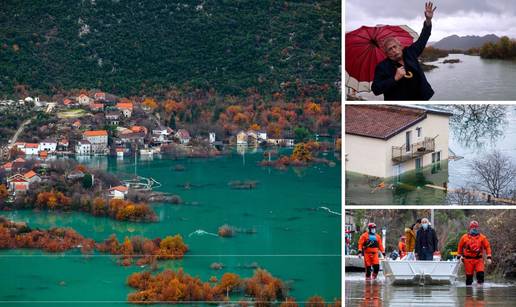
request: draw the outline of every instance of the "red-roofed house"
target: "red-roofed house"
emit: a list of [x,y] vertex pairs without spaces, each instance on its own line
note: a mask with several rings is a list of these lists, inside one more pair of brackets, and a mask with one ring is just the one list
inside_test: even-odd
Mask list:
[[178,138],[181,144],[185,144],[189,143],[189,142],[191,138],[189,132],[185,129],[180,129],[176,132],[175,137]]
[[116,186],[109,189],[109,196],[116,199],[125,199],[126,196],[128,192],[128,187],[119,185],[121,186]]
[[346,153],[346,171],[384,178],[395,176],[410,170],[419,169],[448,158],[449,121],[450,113],[442,110],[408,106],[388,105],[346,105],[345,125],[346,141],[345,147]]
[[146,134],[147,136],[148,130],[145,126],[132,126],[130,129],[131,131],[136,133],[140,132],[144,132],[145,136]]
[[31,184],[35,182],[40,182],[41,180],[41,179],[37,174],[37,173],[32,170],[30,170],[23,175],[26,180]]
[[100,103],[95,103],[93,102],[89,104],[89,107],[91,111],[103,111],[104,107],[104,104]]
[[121,102],[123,103],[118,103],[116,104],[116,108],[120,110],[126,118],[127,117],[131,117],[131,116],[133,109],[133,103],[131,102]]
[[91,149],[92,153],[97,153],[104,154],[107,152],[108,138],[108,134],[106,130],[92,130],[90,131],[85,131],[83,134],[83,138],[91,143]]
[[94,99],[97,100],[99,100],[104,101],[106,98],[106,94],[103,92],[96,92],[94,95]]
[[16,195],[17,193],[21,192],[25,192],[28,190],[30,182],[22,175],[19,173],[7,178],[7,184],[10,191]]
[[24,153],[27,155],[38,155],[39,151],[39,144],[37,143],[25,143]]
[[81,105],[89,105],[92,101],[92,100],[88,95],[84,94],[80,94],[77,98],[78,103]]
[[81,121],[77,119],[77,120],[73,122],[72,126],[77,129],[79,129],[81,126]]

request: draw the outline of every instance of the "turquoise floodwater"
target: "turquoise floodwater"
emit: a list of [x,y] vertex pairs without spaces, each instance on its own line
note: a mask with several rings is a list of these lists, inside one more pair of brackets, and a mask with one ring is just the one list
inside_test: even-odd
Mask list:
[[[183,205],[153,204],[154,208],[159,217],[159,223],[143,224],[116,221],[106,218],[98,218],[82,213],[60,213],[25,211],[1,212],[3,216],[19,221],[27,221],[32,228],[72,227],[84,236],[102,240],[114,232],[121,240],[125,236],[141,235],[154,238],[180,233],[190,249],[183,260],[159,262],[161,268],[184,268],[185,272],[205,280],[212,276],[220,277],[224,272],[234,272],[248,278],[253,274],[252,266],[256,264],[292,285],[290,295],[301,301],[313,295],[319,295],[329,301],[341,296],[341,215],[341,164],[338,160],[336,166],[316,165],[304,168],[282,171],[258,166],[262,152],[243,155],[236,154],[209,159],[191,159],[173,160],[164,158],[138,162],[138,175],[154,178],[164,185],[156,190],[180,195],[184,201]],[[65,301],[91,301],[109,303],[124,302],[131,289],[125,285],[126,278],[132,273],[146,268],[117,266],[115,257],[99,255],[86,258],[75,251],[56,256],[34,251],[0,251],[0,270],[3,276],[0,280],[0,302]],[[96,157],[82,163],[103,168],[118,174],[134,174],[134,161],[102,157]],[[243,231],[253,229],[254,233],[238,232],[234,238],[223,238],[213,235],[222,224],[229,224]],[[236,180],[258,180],[257,188],[250,190],[233,190],[227,183]],[[222,262],[225,268],[217,272],[209,268],[213,262]],[[176,164],[186,166],[184,171],[173,171]],[[193,186],[187,191],[181,186],[188,182]],[[195,234],[197,230],[206,231],[204,235]]]

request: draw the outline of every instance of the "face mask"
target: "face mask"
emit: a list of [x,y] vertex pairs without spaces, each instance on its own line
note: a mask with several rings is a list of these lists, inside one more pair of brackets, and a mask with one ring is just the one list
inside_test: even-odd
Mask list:
[[423,229],[427,230],[426,229],[428,228],[428,224],[422,224]]
[[371,228],[373,229],[370,229],[370,232],[374,234],[376,233],[376,229],[375,228]]
[[470,234],[473,235],[478,235],[479,233],[478,229],[476,228],[474,228],[470,230]]

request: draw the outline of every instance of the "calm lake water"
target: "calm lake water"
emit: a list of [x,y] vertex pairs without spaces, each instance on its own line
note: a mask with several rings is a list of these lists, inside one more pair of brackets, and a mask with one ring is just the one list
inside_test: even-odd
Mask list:
[[466,288],[464,280],[459,279],[456,283],[450,286],[394,286],[389,284],[380,277],[378,281],[365,283],[363,273],[346,273],[345,290],[345,302],[346,306],[377,306],[394,307],[417,306],[440,306],[444,307],[467,306],[514,306],[514,301],[516,298],[516,285],[508,283],[497,283],[488,281],[481,287],[475,286]]
[[[476,178],[471,175],[470,165],[475,159],[480,159],[487,153],[497,150],[509,157],[516,163],[516,105],[498,105],[499,109],[503,117],[499,124],[486,128],[482,128],[483,132],[480,133],[472,126],[470,128],[450,125],[450,141],[449,148],[458,156],[464,157],[462,159],[450,161],[443,161],[438,164],[424,168],[421,172],[412,171],[405,173],[398,179],[391,178],[385,181],[387,188],[378,190],[374,188],[384,179],[374,180],[361,174],[351,173],[346,173],[346,204],[413,205],[423,204],[424,205],[441,204],[445,203],[447,195],[441,191],[425,187],[426,183],[440,186],[447,181],[450,188],[458,188],[471,186]],[[466,134],[467,138],[460,133],[461,129],[472,130]],[[472,137],[471,133],[476,133]],[[472,125],[471,122],[466,125]]]
[[[341,296],[341,216],[336,213],[341,213],[341,162],[334,167],[317,165],[306,168],[283,171],[259,167],[256,163],[262,159],[262,152],[242,156],[238,154],[210,159],[158,159],[138,162],[138,175],[152,177],[164,185],[156,190],[179,194],[185,203],[181,205],[161,204],[152,205],[160,218],[159,223],[145,224],[120,222],[79,213],[55,213],[26,211],[4,212],[0,214],[17,221],[27,221],[32,228],[72,227],[84,236],[102,240],[114,232],[120,240],[125,236],[141,235],[153,238],[179,233],[191,249],[182,260],[160,262],[160,269],[167,268],[177,269],[181,267],[188,273],[206,280],[213,276],[221,277],[224,272],[234,272],[248,278],[253,274],[252,266],[256,264],[292,285],[290,295],[301,301],[313,295],[320,295],[329,301]],[[85,258],[75,251],[59,256],[24,250],[11,251],[0,251],[0,269],[6,278],[0,279],[0,301],[93,301],[124,302],[131,289],[125,285],[126,277],[145,268],[117,266],[113,257],[101,255]],[[119,174],[134,173],[134,163],[129,159],[119,160],[101,157],[92,159],[86,164],[97,166]],[[221,238],[215,235],[219,226],[227,223],[242,230],[255,229],[255,234],[238,233],[232,238]],[[252,190],[232,190],[227,183],[236,180],[255,180],[259,182],[257,188]],[[219,271],[210,270],[212,262],[222,262],[225,267]],[[172,171],[176,164],[185,165],[185,171]],[[187,182],[194,186],[187,191],[180,186]],[[206,231],[204,235],[194,234],[198,230]]]
[[[516,88],[514,85],[514,79],[516,76],[516,60],[507,60],[483,59],[478,56],[474,56],[459,54],[451,54],[445,58],[441,58],[434,62],[428,63],[439,67],[425,73],[428,80],[435,92],[432,100],[476,101],[489,100],[516,100]],[[368,100],[383,100],[383,95],[377,96],[371,93],[361,93],[360,96]],[[462,62],[453,64],[442,64],[445,59],[458,59]]]

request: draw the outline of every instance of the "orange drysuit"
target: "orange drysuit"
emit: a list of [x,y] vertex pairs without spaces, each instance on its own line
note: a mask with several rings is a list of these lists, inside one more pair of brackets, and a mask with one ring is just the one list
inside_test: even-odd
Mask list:
[[400,259],[404,257],[406,254],[406,246],[405,242],[401,241],[398,244],[399,253],[400,255],[399,254]]
[[458,246],[458,255],[463,257],[465,269],[466,276],[470,275],[471,276],[476,272],[484,272],[484,263],[483,254],[485,253],[488,258],[491,258],[491,249],[490,244],[486,237],[482,234],[472,235],[468,233],[463,235],[460,240]]
[[364,258],[364,263],[367,268],[374,265],[379,265],[379,260],[378,251],[384,253],[384,249],[380,235],[374,234],[377,240],[370,240],[370,235],[374,236],[368,232],[364,232],[361,236],[358,243],[358,248],[359,252],[363,252]]

